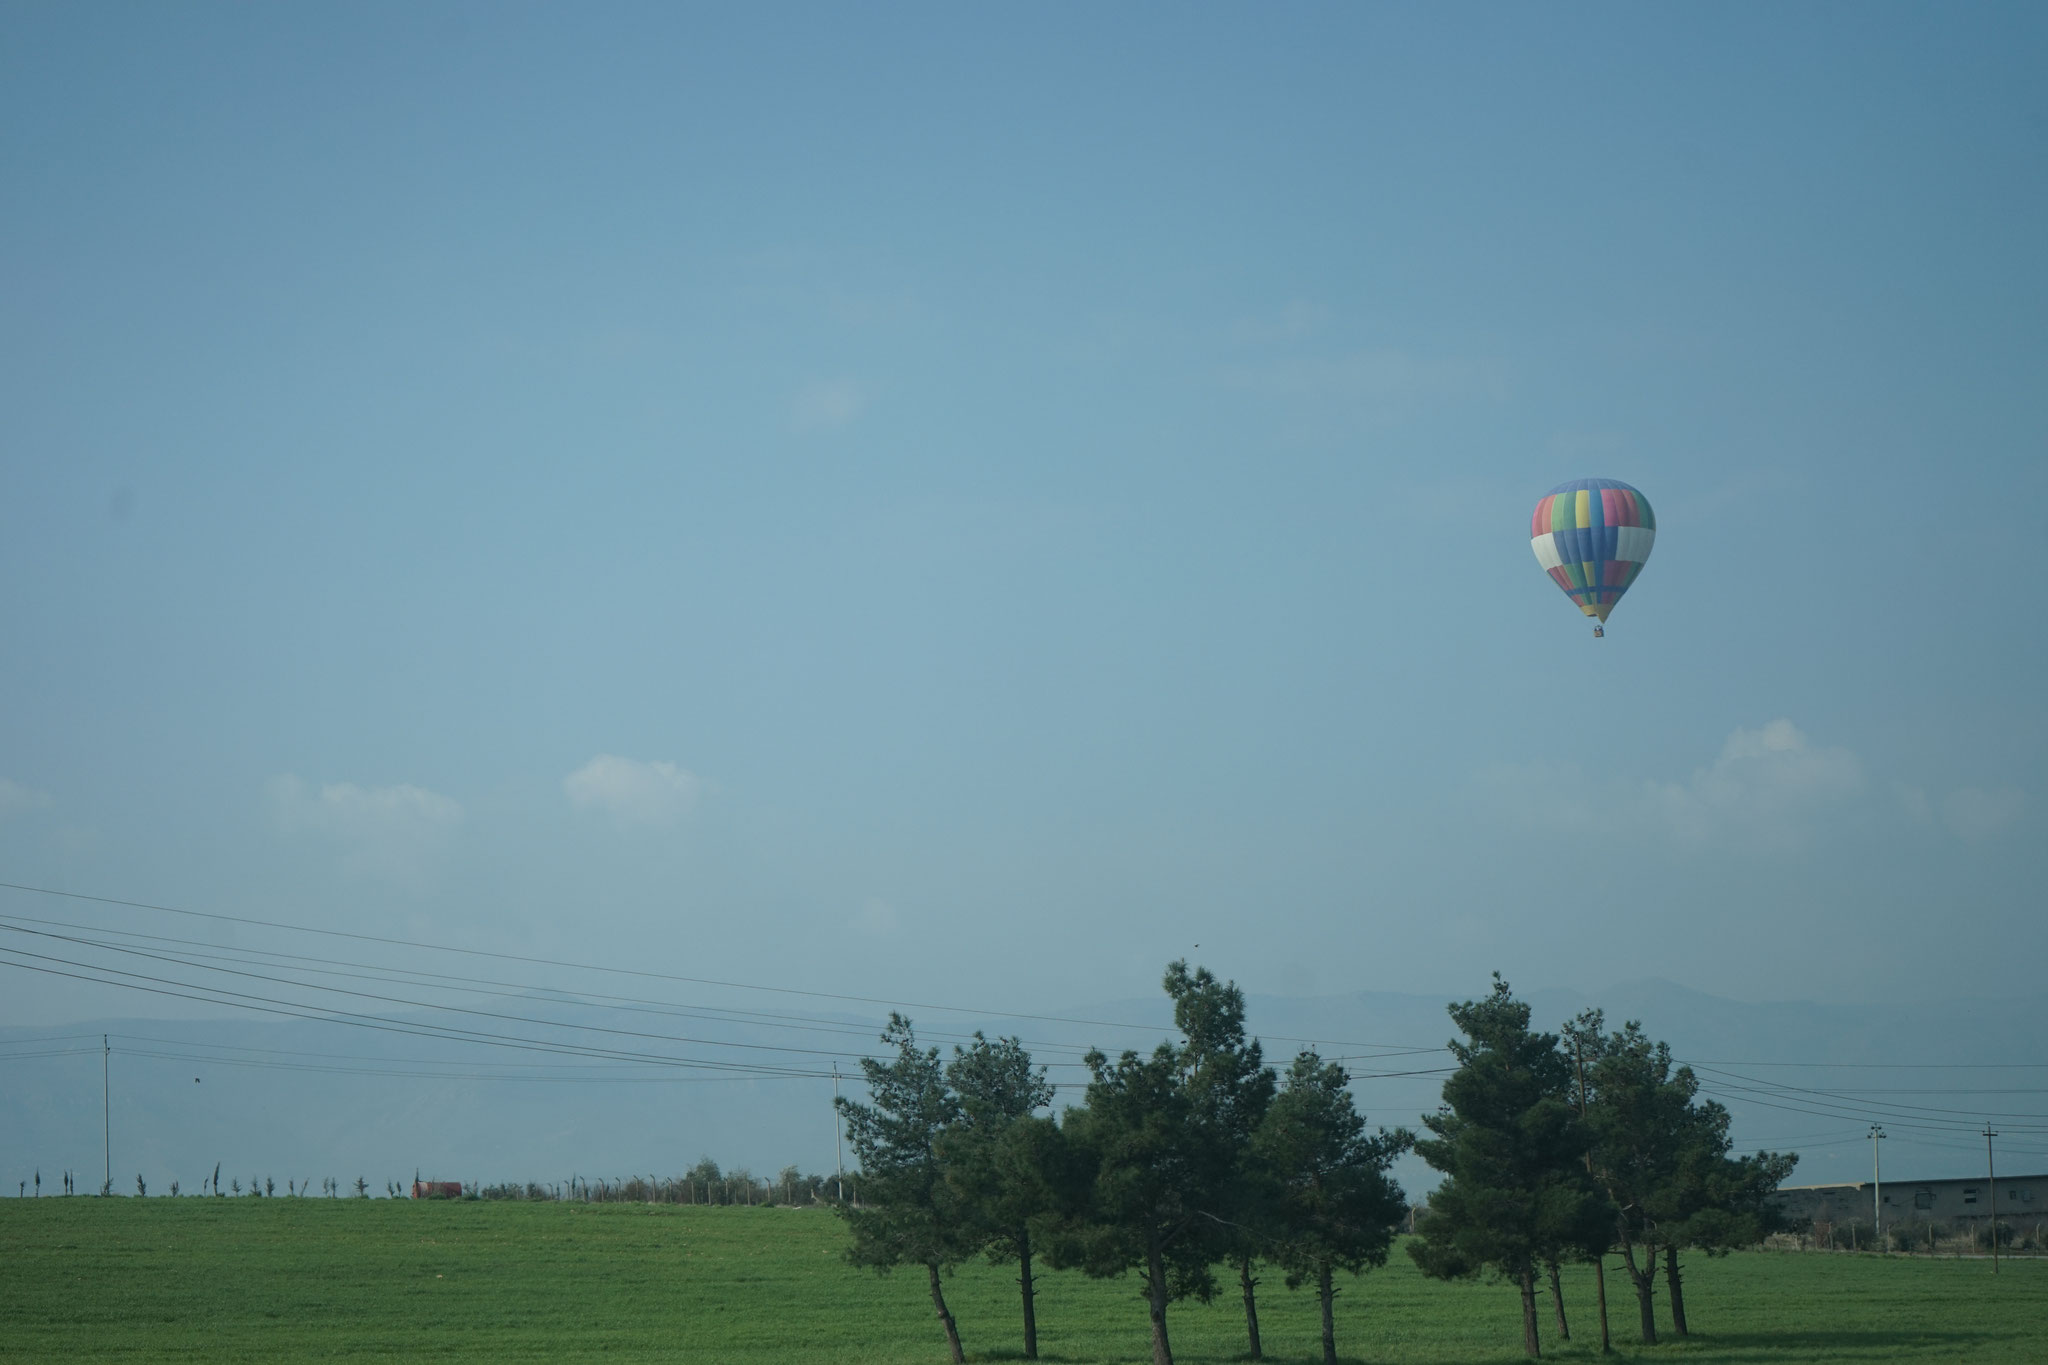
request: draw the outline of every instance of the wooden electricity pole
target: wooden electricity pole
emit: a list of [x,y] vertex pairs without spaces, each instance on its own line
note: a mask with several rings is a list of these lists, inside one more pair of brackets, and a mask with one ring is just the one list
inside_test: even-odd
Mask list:
[[103,1195],[111,1195],[110,1100],[110,1043],[108,1035],[103,1034],[103,1139],[105,1158],[105,1178],[102,1191]]
[[1998,1244],[1998,1219],[1996,1199],[1995,1168],[1992,1140],[1998,1134],[1987,1121],[1983,1131],[1987,1144],[1987,1168],[1990,1202],[1990,1227],[1993,1274],[1998,1274],[1999,1267]]
[[837,1061],[832,1064],[834,1087],[835,1144],[837,1171],[836,1185],[838,1202],[843,1206],[845,1202],[843,1156],[843,1123],[838,1104],[840,1091],[840,1077]]

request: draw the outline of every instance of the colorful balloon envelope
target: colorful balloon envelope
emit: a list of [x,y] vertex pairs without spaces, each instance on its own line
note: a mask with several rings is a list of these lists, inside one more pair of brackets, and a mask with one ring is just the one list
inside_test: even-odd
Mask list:
[[1655,516],[1647,499],[1634,487],[1613,479],[1582,479],[1562,483],[1538,500],[1531,520],[1532,548],[1540,565],[1584,614],[1596,620],[1595,635],[1600,634],[1611,609],[1637,578],[1649,556],[1655,537]]

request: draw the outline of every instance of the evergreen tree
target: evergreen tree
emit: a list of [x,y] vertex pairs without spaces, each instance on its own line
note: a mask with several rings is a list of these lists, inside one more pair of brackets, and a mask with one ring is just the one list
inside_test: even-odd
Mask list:
[[1227,1261],[1237,1269],[1251,1360],[1262,1360],[1253,1267],[1263,1244],[1259,1226],[1270,1211],[1271,1188],[1252,1159],[1253,1137],[1273,1101],[1277,1085],[1273,1071],[1264,1065],[1261,1043],[1245,1033],[1243,993],[1232,983],[1221,983],[1205,968],[1190,971],[1184,961],[1175,961],[1167,970],[1163,986],[1175,1001],[1175,1024],[1183,1036],[1182,1067],[1191,1107],[1191,1121],[1200,1127],[1220,1173],[1204,1201],[1207,1226],[1198,1230],[1211,1247],[1210,1257]]
[[1605,1244],[1603,1205],[1585,1173],[1583,1128],[1570,1098],[1570,1074],[1554,1035],[1532,1033],[1529,1009],[1497,974],[1488,999],[1449,1006],[1449,1014],[1466,1038],[1449,1045],[1460,1066],[1444,1085],[1442,1109],[1422,1120],[1433,1136],[1415,1143],[1416,1151],[1446,1178],[1430,1198],[1429,1215],[1408,1250],[1426,1273],[1443,1278],[1465,1277],[1488,1269],[1517,1285],[1521,1293],[1525,1352],[1533,1357],[1541,1355],[1534,1280],[1539,1262]]
[[1676,1332],[1683,1337],[1687,1332],[1676,1248],[1695,1247],[1712,1257],[1760,1243],[1770,1233],[1782,1230],[1788,1222],[1774,1194],[1798,1163],[1798,1154],[1760,1151],[1748,1156],[1731,1157],[1727,1135],[1728,1115],[1720,1105],[1709,1102],[1702,1107],[1700,1126],[1706,1140],[1695,1143],[1696,1157],[1686,1162],[1681,1171],[1685,1203],[1681,1206],[1682,1216],[1669,1230],[1666,1253],[1667,1285]]
[[1090,1050],[1085,1059],[1091,1073],[1084,1108],[1067,1110],[1063,1130],[1079,1144],[1089,1179],[1085,1211],[1069,1224],[1057,1254],[1059,1264],[1077,1264],[1090,1276],[1107,1277],[1139,1269],[1151,1318],[1153,1365],[1172,1365],[1166,1313],[1168,1302],[1192,1292],[1205,1299],[1214,1291],[1197,1229],[1199,1154],[1190,1142],[1187,1099],[1181,1086],[1177,1050],[1163,1043],[1147,1058],[1126,1050],[1114,1064],[1099,1050]]
[[977,1031],[971,1048],[957,1049],[945,1073],[961,1107],[961,1117],[940,1139],[939,1152],[954,1199],[992,1263],[1018,1263],[1026,1359],[1037,1358],[1033,1232],[1059,1209],[1066,1163],[1062,1136],[1055,1122],[1034,1112],[1050,1104],[1054,1089],[1016,1037],[990,1041]]
[[1365,1119],[1355,1110],[1345,1069],[1307,1050],[1295,1058],[1280,1093],[1267,1112],[1253,1143],[1256,1166],[1271,1179],[1276,1191],[1269,1226],[1276,1240],[1274,1256],[1285,1268],[1290,1289],[1312,1280],[1319,1291],[1324,1365],[1336,1365],[1333,1272],[1339,1268],[1355,1274],[1385,1264],[1395,1230],[1406,1213],[1406,1196],[1387,1173],[1392,1161],[1413,1143],[1413,1135],[1403,1130],[1367,1135]]
[[898,1264],[926,1267],[933,1306],[945,1333],[952,1362],[964,1361],[957,1325],[943,1297],[942,1276],[977,1250],[959,1200],[944,1178],[938,1150],[944,1132],[962,1116],[958,1099],[947,1084],[937,1048],[919,1051],[910,1021],[893,1012],[881,1040],[897,1048],[895,1061],[861,1060],[872,1103],[864,1105],[843,1097],[836,1100],[861,1171],[861,1205],[840,1207],[854,1234],[848,1260],[884,1273]]
[[[1693,1246],[1715,1255],[1760,1241],[1779,1219],[1769,1195],[1796,1165],[1797,1156],[1763,1152],[1732,1159],[1728,1111],[1716,1102],[1699,1100],[1697,1080],[1690,1068],[1674,1064],[1667,1044],[1651,1040],[1633,1020],[1617,1033],[1590,1040],[1596,1053],[1589,1072],[1593,1165],[1616,1210],[1616,1231],[1624,1263],[1637,1294],[1642,1340],[1655,1342],[1654,1293],[1661,1255],[1675,1334],[1688,1335],[1679,1250]],[[1598,1013],[1581,1017],[1598,1030]]]
[[[1596,1008],[1583,1011],[1563,1026],[1561,1044],[1568,1052],[1574,1076],[1575,1100],[1585,1127],[1586,1141],[1591,1144],[1592,1131],[1588,1117],[1590,1102],[1586,1078],[1586,1065],[1589,1052],[1596,1060],[1601,1049],[1601,1030],[1604,1025],[1604,1013]],[[1601,1353],[1606,1354],[1612,1350],[1605,1277],[1605,1256],[1612,1245],[1610,1236],[1608,1244],[1587,1249],[1587,1256],[1594,1266]],[[1563,1323],[1564,1315],[1561,1294],[1553,1266],[1553,1294],[1557,1300],[1561,1337],[1569,1338]],[[1584,1167],[1590,1180],[1599,1185],[1589,1144],[1584,1156]],[[1616,1220],[1610,1215],[1610,1226]]]
[[1166,1307],[1175,1299],[1192,1296],[1206,1302],[1216,1291],[1211,1265],[1228,1246],[1232,1228],[1228,1215],[1251,1132],[1272,1096],[1274,1079],[1261,1062],[1259,1044],[1244,1035],[1242,992],[1175,961],[1164,976],[1184,1042],[1159,1045],[1148,1058],[1127,1050],[1114,1063],[1098,1049],[1085,1058],[1092,1074],[1084,1107],[1068,1111],[1064,1129],[1083,1161],[1088,1194],[1085,1211],[1069,1220],[1060,1247],[1060,1264],[1078,1264],[1090,1275],[1109,1276],[1137,1268],[1143,1281],[1151,1320],[1153,1365],[1172,1365]]
[[1678,1146],[1689,1094],[1671,1084],[1669,1049],[1652,1041],[1632,1021],[1623,1031],[1599,1039],[1589,1064],[1590,1128],[1594,1174],[1611,1200],[1615,1221],[1615,1240],[1638,1301],[1640,1338],[1647,1345],[1657,1341],[1654,1305],[1661,1210],[1678,1162]]

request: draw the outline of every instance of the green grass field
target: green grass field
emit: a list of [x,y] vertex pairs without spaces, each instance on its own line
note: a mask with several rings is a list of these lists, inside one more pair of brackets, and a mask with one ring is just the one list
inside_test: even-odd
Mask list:
[[[71,1199],[0,1201],[0,1358],[10,1361],[669,1360],[712,1362],[944,1362],[946,1352],[919,1273],[878,1278],[842,1264],[843,1227],[827,1212],[812,1210],[301,1199]],[[1648,1350],[1632,1345],[1634,1308],[1618,1273],[1609,1276],[1618,1357],[1713,1362],[2048,1362],[2048,1261],[2009,1262],[1995,1279],[1988,1262],[1759,1253],[1687,1262],[1692,1338]],[[1521,1361],[1517,1296],[1508,1286],[1426,1282],[1399,1252],[1388,1269],[1346,1283],[1338,1301],[1339,1352],[1345,1359],[1376,1363]],[[1065,1363],[1149,1361],[1146,1316],[1135,1281],[1046,1275],[1039,1304],[1041,1359]],[[948,1283],[971,1360],[1019,1359],[1021,1343],[1013,1271],[976,1263]],[[1170,1319],[1177,1359],[1191,1363],[1242,1360],[1246,1342],[1234,1285],[1212,1305],[1177,1304]],[[1320,1361],[1314,1298],[1267,1276],[1260,1311],[1269,1360]],[[1566,1281],[1575,1340],[1558,1342],[1545,1304],[1545,1356],[1567,1359],[1598,1357],[1590,1269]]]

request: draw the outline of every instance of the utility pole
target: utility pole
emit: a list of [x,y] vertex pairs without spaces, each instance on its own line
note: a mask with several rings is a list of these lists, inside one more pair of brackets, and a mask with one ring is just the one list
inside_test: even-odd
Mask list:
[[1998,1134],[1987,1121],[1983,1133],[1987,1143],[1987,1168],[1990,1202],[1990,1226],[1993,1274],[1998,1274],[1998,1220],[1996,1198],[1995,1167],[1992,1140]]
[[1881,1160],[1879,1144],[1886,1136],[1879,1124],[1872,1123],[1869,1132],[1873,1147],[1874,1174],[1873,1197],[1874,1217],[1879,1255],[1883,1254],[1885,1250],[1881,1192]]
[[106,1167],[102,1194],[111,1194],[110,1116],[110,1041],[108,1035],[103,1034],[103,1139]]
[[844,1205],[843,1124],[839,1108],[839,1085],[840,1079],[838,1065],[835,1060],[832,1065],[834,1085],[835,1147],[837,1171],[836,1185],[838,1202]]

